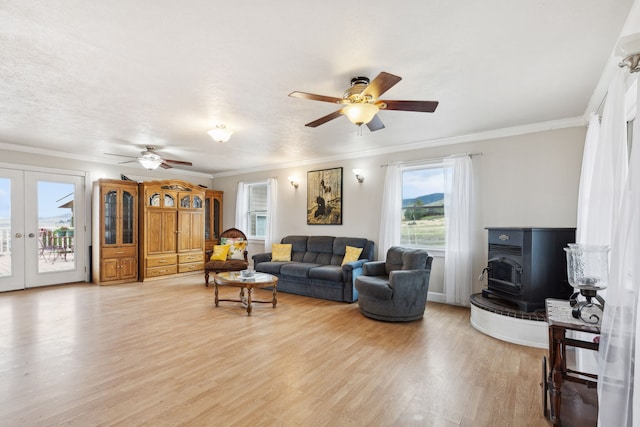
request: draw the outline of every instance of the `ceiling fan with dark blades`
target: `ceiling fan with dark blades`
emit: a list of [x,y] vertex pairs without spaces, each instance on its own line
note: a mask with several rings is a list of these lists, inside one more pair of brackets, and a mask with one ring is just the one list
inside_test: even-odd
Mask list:
[[107,153],[109,155],[134,158],[134,160],[121,162],[118,164],[123,164],[135,162],[139,162],[144,168],[152,170],[161,167],[165,169],[172,168],[171,164],[188,166],[192,166],[191,162],[168,159],[164,159],[161,155],[156,152],[157,147],[151,146],[146,146],[146,150],[142,151],[139,157],[135,158],[131,156]]
[[366,77],[356,77],[351,80],[351,87],[344,93],[342,98],[314,94],[296,91],[289,93],[290,97],[345,105],[341,109],[306,124],[307,127],[316,127],[332,120],[342,115],[346,115],[351,122],[359,126],[365,123],[371,132],[385,128],[377,113],[381,110],[411,111],[418,112],[434,112],[438,105],[438,101],[382,100],[378,98],[399,82],[402,78],[386,72],[382,72],[371,81]]

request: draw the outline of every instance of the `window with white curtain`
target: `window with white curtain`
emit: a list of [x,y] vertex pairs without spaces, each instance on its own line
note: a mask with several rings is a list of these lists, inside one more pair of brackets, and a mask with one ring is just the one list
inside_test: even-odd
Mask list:
[[264,239],[266,234],[266,230],[268,214],[268,200],[267,196],[268,192],[268,186],[267,182],[260,182],[258,183],[247,184],[247,192],[246,190],[248,211],[247,214],[247,237],[255,239]]
[[400,245],[411,247],[443,250],[446,246],[446,234],[444,206],[444,168],[442,162],[403,168],[402,177],[402,204]]

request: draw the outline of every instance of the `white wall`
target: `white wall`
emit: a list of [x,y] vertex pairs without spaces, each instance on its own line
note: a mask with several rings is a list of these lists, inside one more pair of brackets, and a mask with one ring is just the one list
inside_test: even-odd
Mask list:
[[[473,159],[475,181],[474,270],[476,278],[487,262],[487,236],[485,227],[499,226],[576,227],[577,196],[583,146],[586,128],[578,127],[504,138],[416,150],[384,155],[261,172],[214,178],[213,188],[224,191],[223,229],[234,227],[236,189],[238,181],[251,182],[274,176],[278,178],[278,211],[276,239],[290,234],[365,237],[377,243],[380,218],[382,192],[385,170],[381,165],[396,161],[424,159],[462,153],[483,153]],[[343,226],[311,226],[306,224],[306,171],[343,166]],[[430,290],[437,293],[442,290],[442,259],[435,259]],[[364,183],[359,184],[351,172],[353,168],[361,169],[365,177]],[[249,248],[250,255],[265,251],[264,246],[252,244]],[[293,175],[299,178],[299,189],[292,188],[287,178]],[[474,279],[474,291],[479,292],[486,284]]]
[[[276,239],[292,234],[364,237],[378,242],[382,192],[385,170],[381,165],[396,161],[424,159],[462,153],[483,153],[473,159],[475,182],[474,275],[479,274],[486,263],[487,251],[485,227],[502,226],[576,227],[577,196],[583,145],[586,128],[578,127],[483,141],[430,148],[362,158],[215,178],[212,182],[205,174],[182,174],[176,171],[146,171],[138,166],[108,165],[4,150],[0,150],[0,163],[83,171],[88,172],[87,204],[90,200],[91,182],[99,178],[120,178],[121,172],[133,179],[180,179],[224,191],[223,229],[233,227],[235,219],[235,199],[238,181],[253,182],[273,176],[278,178],[278,211]],[[343,226],[307,226],[306,221],[306,171],[343,166]],[[437,257],[434,261],[430,288],[431,292],[441,292],[443,259]],[[249,247],[250,255],[265,251],[263,245],[252,242]],[[351,171],[355,168],[361,169],[365,177],[364,183],[358,183]],[[298,177],[300,184],[298,190],[292,187],[287,178],[293,175]],[[474,291],[479,292],[485,284],[474,279]]]

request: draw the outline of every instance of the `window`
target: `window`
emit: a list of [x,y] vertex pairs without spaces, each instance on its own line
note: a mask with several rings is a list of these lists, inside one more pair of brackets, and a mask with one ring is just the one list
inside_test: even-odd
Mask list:
[[401,242],[403,246],[444,249],[446,244],[445,239],[444,190],[444,169],[441,163],[432,165],[404,168],[402,175],[402,206]]
[[247,184],[247,191],[248,221],[247,234],[249,238],[253,238],[264,239],[266,235],[266,227],[268,210],[267,207],[267,202],[268,186],[266,182]]

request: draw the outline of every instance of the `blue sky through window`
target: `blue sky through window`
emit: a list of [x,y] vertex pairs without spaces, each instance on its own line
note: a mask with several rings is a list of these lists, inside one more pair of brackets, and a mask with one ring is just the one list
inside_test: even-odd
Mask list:
[[443,193],[444,181],[443,170],[440,166],[435,168],[408,170],[403,172],[403,190],[402,199],[410,199],[435,193]]

